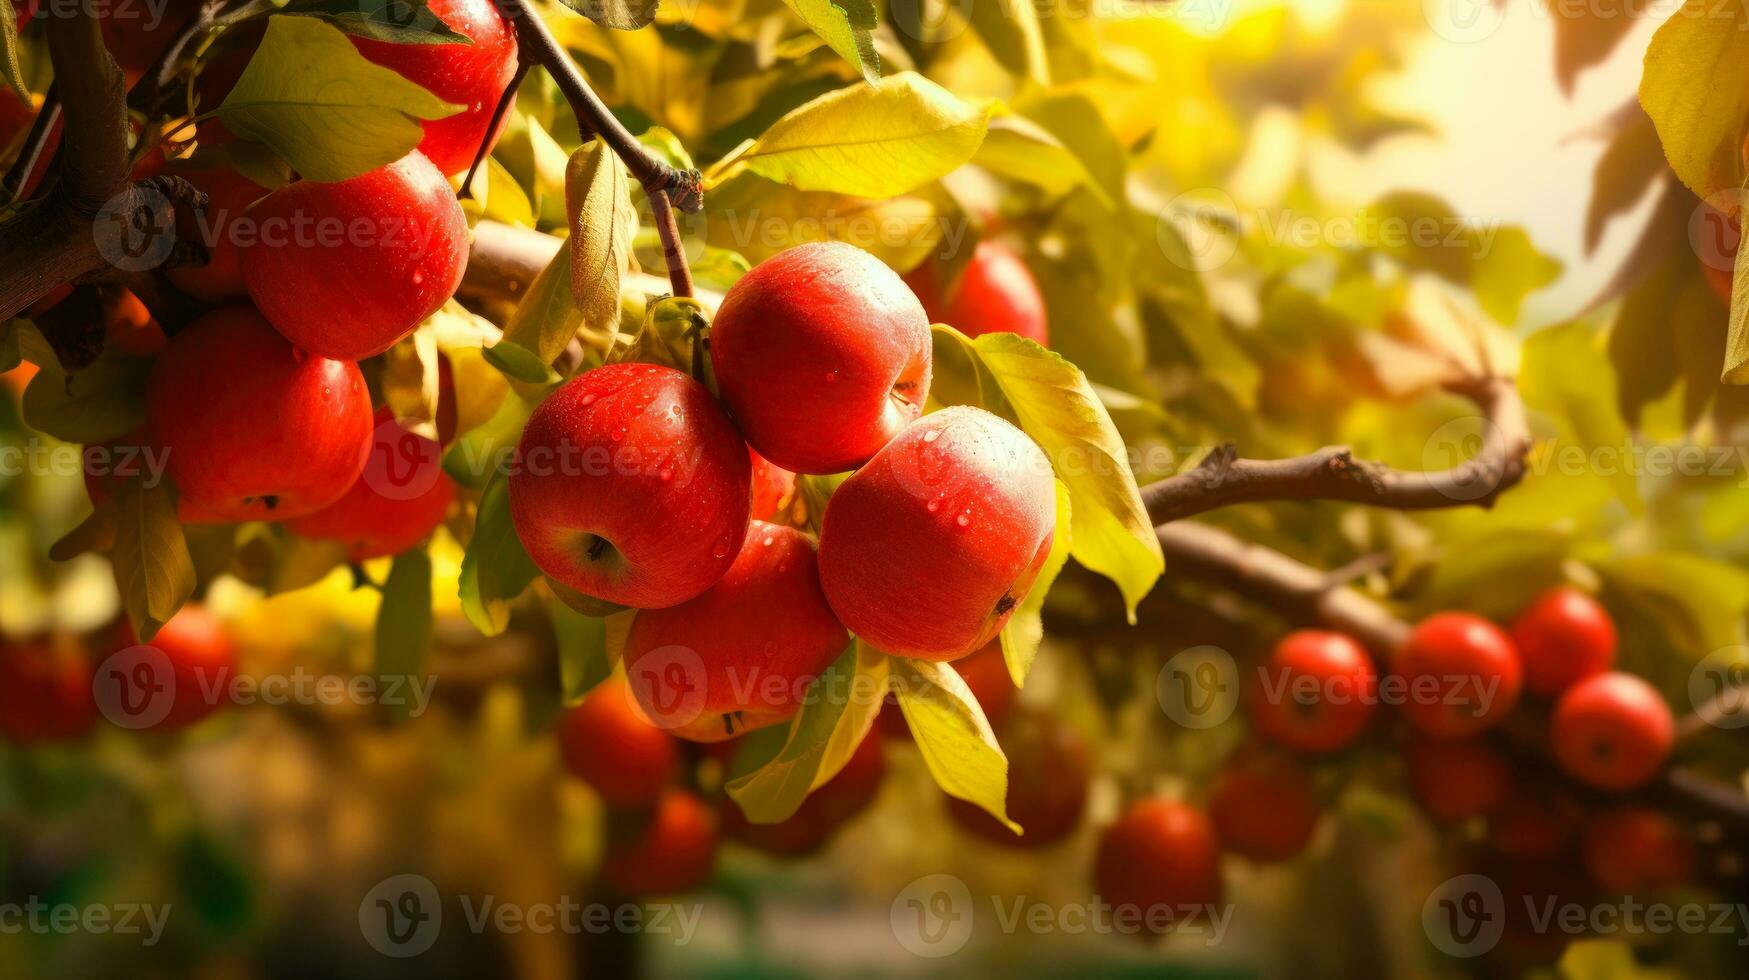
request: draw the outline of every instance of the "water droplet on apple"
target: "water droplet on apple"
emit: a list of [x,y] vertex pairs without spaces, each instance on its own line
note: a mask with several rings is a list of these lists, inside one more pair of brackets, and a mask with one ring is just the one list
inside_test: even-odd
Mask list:
[[939,497],[929,500],[927,506],[928,512],[933,513],[938,512],[941,506],[941,501]]
[[773,547],[775,540],[773,536],[766,536],[762,542],[763,546],[768,547]]
[[956,524],[962,528],[968,527],[970,523],[970,514],[969,510],[960,514],[956,519]]
[[839,373],[835,370],[831,370],[825,376],[825,381],[828,383],[836,383],[839,378]]
[[425,280],[425,273],[421,270],[415,270],[412,276],[412,280],[415,285],[422,285]]
[[599,394],[594,392],[590,392],[582,395],[579,401],[580,406],[586,408],[592,405],[599,400]]
[[938,440],[940,436],[940,430],[936,429],[932,429],[925,432],[922,439],[926,443],[932,443]]

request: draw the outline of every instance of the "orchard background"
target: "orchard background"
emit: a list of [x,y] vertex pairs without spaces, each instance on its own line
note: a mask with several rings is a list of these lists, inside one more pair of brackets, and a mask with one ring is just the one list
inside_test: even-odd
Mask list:
[[1749,7],[1741,0],[1131,0],[668,0],[404,0],[0,0],[0,970],[9,976],[919,975],[964,974],[1742,976],[1748,949],[1749,719],[1749,264],[1737,249],[1749,161]]

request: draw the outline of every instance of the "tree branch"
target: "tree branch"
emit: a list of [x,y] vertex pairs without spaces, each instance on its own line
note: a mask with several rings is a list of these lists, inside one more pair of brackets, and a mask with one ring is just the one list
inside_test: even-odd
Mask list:
[[1474,400],[1482,411],[1483,429],[1480,445],[1471,458],[1447,470],[1430,472],[1399,471],[1375,462],[1357,459],[1347,447],[1329,447],[1305,456],[1279,460],[1254,460],[1239,457],[1231,444],[1219,448],[1194,469],[1143,487],[1143,500],[1154,523],[1160,524],[1237,503],[1280,500],[1336,500],[1407,510],[1434,509],[1465,505],[1489,506],[1503,492],[1522,480],[1531,440],[1525,409],[1512,378],[1488,377],[1452,389]]
[[[1370,648],[1383,666],[1408,634],[1411,627],[1378,602],[1353,589],[1333,583],[1329,575],[1270,549],[1243,541],[1211,526],[1189,522],[1160,526],[1156,531],[1170,568],[1233,590],[1294,620],[1349,632]],[[1739,834],[1749,834],[1749,799],[1698,774],[1670,766],[1643,794],[1665,800],[1688,813],[1730,824]],[[1540,761],[1548,761],[1546,738],[1513,738],[1507,731],[1500,736],[1508,739],[1517,751],[1532,751]]]
[[677,227],[671,210],[695,213],[703,208],[701,175],[695,170],[682,171],[666,163],[638,141],[612,113],[591,88],[578,67],[535,11],[523,0],[504,0],[504,10],[515,26],[524,58],[545,68],[562,90],[584,133],[601,139],[621,160],[647,193],[664,249],[673,294],[680,296],[691,296],[692,282],[684,251],[679,247]]

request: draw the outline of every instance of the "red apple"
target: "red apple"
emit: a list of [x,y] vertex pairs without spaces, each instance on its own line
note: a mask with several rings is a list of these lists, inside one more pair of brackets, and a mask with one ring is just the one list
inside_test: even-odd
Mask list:
[[977,806],[955,798],[946,798],[950,815],[959,826],[984,839],[1016,849],[1042,849],[1065,839],[1079,826],[1088,798],[1093,764],[1091,747],[1075,728],[1048,714],[1036,712],[1018,716],[1000,733],[999,740],[1009,760],[1006,812],[1011,820],[1023,827],[1019,836]]
[[[159,686],[147,689],[143,708],[130,697],[104,698],[105,711],[122,711],[135,715],[140,724],[128,724],[126,719],[111,716],[111,720],[131,728],[163,732],[181,731],[219,710],[235,676],[237,648],[227,626],[201,606],[190,605],[184,607],[159,629],[147,646],[158,651],[150,666],[160,677],[147,683]],[[97,668],[96,683],[100,690],[107,686],[137,684],[136,659],[107,660]],[[118,650],[141,646],[130,625],[124,620],[117,632]],[[162,714],[155,721],[147,712]]]
[[[163,472],[157,468],[167,464],[168,454],[164,449],[150,444],[143,429],[138,429],[108,443],[86,445],[82,450],[83,479],[90,500],[94,508],[101,506],[111,497],[120,483],[142,475],[149,479],[162,478]],[[182,524],[223,523],[223,519],[203,511],[185,498],[178,501],[178,518]]]
[[180,32],[199,11],[202,0],[166,0],[160,3],[149,3],[144,0],[108,0],[96,8],[102,27],[105,44],[118,65],[124,70],[130,83],[155,64]]
[[1521,692],[1523,673],[1518,652],[1507,635],[1483,618],[1460,611],[1435,614],[1417,625],[1396,656],[1394,666],[1404,685],[1403,714],[1414,728],[1433,737],[1461,737],[1479,733],[1505,719],[1515,705]]
[[1315,789],[1306,774],[1292,760],[1267,752],[1245,752],[1224,769],[1211,794],[1208,811],[1224,848],[1259,862],[1287,861],[1304,851],[1316,830],[1321,810]]
[[837,489],[828,504],[823,525],[820,562],[822,581],[834,611],[851,631],[886,653],[939,661],[956,661],[994,639],[1030,590],[1050,552],[1056,520],[1055,481],[1049,460],[1033,441],[1015,427],[982,409],[954,406],[915,422]]
[[850,640],[821,593],[814,543],[803,531],[753,521],[733,564],[722,578],[701,595],[676,607],[640,610],[633,622],[625,646],[626,671],[635,695],[653,721],[682,737],[698,741],[720,741],[794,716],[811,681],[845,650]]
[[139,357],[149,357],[161,352],[167,343],[166,335],[152,314],[131,290],[117,286],[101,286],[98,291],[103,310],[106,340],[120,350]]
[[1546,592],[1524,610],[1512,625],[1511,636],[1519,652],[1523,666],[1525,687],[1535,694],[1551,697],[1557,695],[1581,679],[1607,671],[1613,663],[1617,647],[1617,632],[1613,621],[1606,610],[1587,594],[1570,587],[1559,587]]
[[757,520],[778,523],[787,523],[784,519],[795,508],[797,489],[797,475],[773,464],[761,457],[749,447],[749,453],[752,466],[752,493],[751,518]]
[[607,804],[619,807],[646,807],[654,805],[674,780],[679,770],[679,752],[673,737],[650,723],[622,679],[604,682],[577,705],[564,712],[557,734],[564,762],[571,773],[591,786]]
[[1192,914],[1192,908],[1205,908],[1221,902],[1220,845],[1215,827],[1207,815],[1187,804],[1159,796],[1135,802],[1104,832],[1098,848],[1095,865],[1095,877],[1100,898],[1126,916],[1170,914],[1176,922]]
[[1675,743],[1675,722],[1671,711],[1657,691],[1639,677],[1619,671],[1591,676],[1569,688],[1556,704],[1550,726],[1550,737],[1557,760],[1569,774],[1586,783],[1607,790],[1628,790],[1649,782],[1661,770]]
[[682,372],[651,364],[625,363],[595,369],[565,383],[534,410],[523,433],[509,481],[510,505],[517,533],[537,567],[562,585],[593,598],[636,608],[670,607],[700,595],[723,577],[737,557],[747,532],[750,497],[750,463],[743,441],[706,388]]
[[31,745],[75,739],[90,732],[98,715],[93,695],[91,666],[82,656],[64,655],[41,643],[0,644],[0,735],[19,745]]
[[239,305],[212,312],[179,331],[153,366],[147,386],[146,408],[150,441],[168,451],[168,473],[184,501],[211,517],[221,520],[281,520],[314,512],[340,499],[362,473],[371,441],[372,415],[368,390],[356,364],[313,356],[284,341],[254,310]]
[[871,255],[846,243],[805,244],[785,251],[756,267],[728,290],[709,334],[718,389],[752,446],[775,465],[800,473],[821,474],[849,471],[867,461],[919,415],[929,390],[932,347],[928,320],[915,296],[894,272]]
[[1507,761],[1482,738],[1440,739],[1418,737],[1410,744],[1407,754],[1408,775],[1414,795],[1433,821],[1444,824],[1458,823],[1491,812],[1505,800],[1512,787],[1512,775]]
[[970,337],[993,332],[1011,332],[1048,347],[1049,339],[1045,301],[1033,276],[1019,256],[1006,246],[988,239],[977,243],[973,256],[954,281],[944,285],[941,281],[944,271],[940,263],[927,261],[906,277],[932,322],[948,324]]
[[445,517],[456,493],[453,479],[442,469],[442,448],[434,441],[404,428],[386,406],[377,412],[372,446],[363,473],[344,496],[326,508],[287,523],[288,529],[307,538],[341,540],[348,544],[348,559],[353,562],[402,553],[426,539]]
[[1702,246],[1705,252],[1701,257],[1702,270],[1709,283],[1727,306],[1732,303],[1735,284],[1735,259],[1741,247],[1741,214],[1725,214],[1703,203],[1707,213],[1702,224],[1716,237]]
[[749,822],[733,800],[725,800],[722,809],[722,824],[725,835],[764,852],[783,857],[801,857],[818,853],[838,830],[870,805],[877,795],[884,779],[885,767],[879,738],[871,733],[860,744],[841,770],[830,780],[813,791],[790,819],[774,824],[756,824]]
[[340,183],[294,182],[255,202],[235,228],[247,292],[269,322],[293,343],[319,356],[356,361],[383,352],[407,335],[454,296],[466,266],[469,246],[466,218],[444,175],[416,150],[396,163]]
[[423,123],[425,135],[418,147],[445,175],[466,172],[487,138],[495,145],[508,117],[488,135],[496,107],[517,73],[517,44],[514,29],[492,0],[432,0],[428,8],[454,31],[468,37],[473,44],[400,44],[352,36],[353,45],[371,62],[390,69],[451,104],[465,107],[459,114]]
[[208,302],[240,300],[248,295],[241,263],[239,240],[253,233],[253,227],[239,233],[240,220],[253,203],[267,195],[268,191],[229,167],[196,168],[185,164],[170,167],[170,173],[188,180],[194,187],[210,196],[203,219],[179,218],[186,226],[180,229],[182,236],[203,242],[208,254],[208,261],[204,266],[171,268],[166,272],[178,288],[192,296]]
[[1329,631],[1303,630],[1287,634],[1275,647],[1267,663],[1260,668],[1256,682],[1249,687],[1252,716],[1259,731],[1274,742],[1299,752],[1316,753],[1332,752],[1351,744],[1365,729],[1375,710],[1378,697],[1378,679],[1368,652],[1349,635]]
[[669,894],[688,891],[708,882],[714,867],[718,836],[708,809],[696,796],[676,788],[665,793],[630,838],[611,842],[602,866],[602,876],[612,887],[630,895]]
[[1642,895],[1670,890],[1688,882],[1693,874],[1695,844],[1692,834],[1674,819],[1656,810],[1641,806],[1623,806],[1602,811],[1588,819],[1582,838],[1585,863],[1594,881],[1610,893]]

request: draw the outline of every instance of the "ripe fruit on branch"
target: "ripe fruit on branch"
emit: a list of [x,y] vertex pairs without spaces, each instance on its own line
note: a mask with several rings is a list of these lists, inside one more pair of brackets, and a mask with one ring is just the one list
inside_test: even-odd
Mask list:
[[1260,862],[1283,862],[1303,852],[1316,830],[1321,809],[1314,787],[1305,773],[1289,759],[1265,752],[1248,752],[1223,771],[1210,796],[1209,813],[1223,846],[1236,853]]
[[1407,750],[1407,766],[1412,792],[1434,822],[1445,824],[1457,823],[1491,812],[1506,799],[1512,787],[1511,769],[1506,760],[1482,738],[1438,739],[1417,736]]
[[602,877],[615,888],[630,895],[669,894],[691,890],[707,882],[714,868],[718,834],[708,809],[695,795],[676,789],[665,792],[651,812],[642,818],[632,837],[612,842],[602,865]]
[[442,522],[455,495],[455,483],[442,467],[442,448],[434,441],[404,428],[386,406],[377,412],[370,451],[362,474],[343,497],[324,509],[287,523],[288,529],[307,538],[345,541],[348,560],[354,562],[401,553],[421,542]]
[[801,857],[817,853],[839,829],[869,806],[877,796],[885,775],[885,764],[879,737],[871,733],[866,736],[838,774],[810,794],[793,816],[778,824],[756,824],[749,822],[733,800],[725,800],[722,810],[722,824],[725,835],[764,852],[784,857]]
[[919,415],[930,388],[932,345],[928,320],[914,294],[892,270],[868,253],[845,243],[828,242],[796,246],[766,261],[738,281],[728,292],[710,329],[711,354],[719,389],[750,444],[763,456],[780,467],[800,473],[823,474],[847,471],[865,463]]
[[1019,256],[1002,244],[987,239],[978,243],[971,259],[953,283],[942,284],[942,264],[928,260],[904,278],[922,302],[930,321],[950,325],[970,337],[993,332],[1011,332],[1046,346],[1050,344],[1045,301],[1033,276]]
[[147,430],[153,444],[167,451],[167,470],[183,501],[216,520],[282,520],[318,511],[343,496],[363,470],[371,441],[372,415],[368,390],[356,364],[313,356],[288,343],[248,306],[216,310],[179,331],[153,366],[146,393]]
[[204,266],[177,267],[168,270],[169,277],[178,288],[192,296],[210,302],[244,299],[248,294],[241,263],[238,241],[248,233],[239,233],[239,220],[253,203],[268,194],[267,190],[228,167],[197,168],[177,165],[169,170],[173,175],[182,177],[210,198],[203,219],[179,216],[179,234],[186,240],[199,240],[207,248],[208,260]]
[[1519,652],[1524,672],[1524,686],[1534,694],[1553,697],[1582,679],[1608,670],[1613,663],[1617,647],[1617,633],[1612,618],[1592,597],[1574,588],[1563,586],[1545,592],[1513,621],[1511,637]]
[[0,736],[23,746],[78,738],[91,730],[98,716],[93,695],[91,666],[83,656],[64,655],[44,644],[27,643],[19,644],[0,644]]
[[[137,692],[148,694],[145,711],[164,710],[161,720],[131,727],[165,733],[182,730],[211,715],[223,706],[219,694],[226,690],[236,670],[237,647],[227,627],[203,607],[191,605],[186,606],[161,627],[147,646],[156,649],[161,658],[151,665],[160,678],[170,681],[166,690]],[[130,625],[124,621],[116,635],[122,650],[140,644]],[[132,698],[121,697],[105,710],[136,711]],[[117,678],[103,676],[104,671],[117,668],[107,662],[99,667],[98,685],[118,683]],[[138,683],[132,677],[120,683]],[[169,698],[162,708],[159,698]]]
[[594,789],[608,805],[622,807],[647,807],[655,804],[674,779],[679,767],[679,750],[672,736],[649,723],[623,680],[613,679],[601,684],[579,704],[565,711],[557,732],[562,756],[569,771]]
[[1418,624],[1395,657],[1394,668],[1405,684],[1403,714],[1418,731],[1435,737],[1450,738],[1474,735],[1505,719],[1519,699],[1523,673],[1519,655],[1508,636],[1485,619],[1462,611],[1435,614]]
[[1252,716],[1260,732],[1272,741],[1296,751],[1311,753],[1331,752],[1349,745],[1363,732],[1376,707],[1379,681],[1368,652],[1346,633],[1302,629],[1288,634],[1277,644],[1250,691]]
[[1008,422],[980,409],[955,406],[913,423],[835,491],[827,507],[822,530],[820,565],[826,596],[846,627],[884,653],[950,662],[972,653],[996,637],[1031,588],[1049,554],[1056,521],[1055,482],[1049,460],[1033,441]]
[[534,410],[523,433],[508,484],[511,512],[518,535],[534,563],[556,582],[590,597],[635,608],[663,608],[694,598],[716,583],[735,561],[747,531],[750,496],[750,464],[744,443],[707,388],[680,371],[658,365],[627,363],[601,367],[568,381]]
[[127,353],[143,357],[154,356],[166,346],[167,340],[161,326],[135,294],[126,288],[106,285],[98,287],[98,295],[103,311],[106,342]]
[[1557,702],[1551,721],[1550,736],[1556,758],[1569,774],[1586,783],[1607,790],[1627,790],[1643,785],[1660,772],[1675,742],[1675,721],[1669,708],[1654,689],[1639,677],[1617,671],[1589,677],[1570,688]]
[[[954,663],[953,668],[965,682],[980,706],[993,729],[1002,729],[1015,703],[1018,693],[1007,666],[998,637],[970,655]],[[894,695],[888,694],[879,717],[880,732],[884,738],[910,739],[910,730]]]
[[1649,807],[1625,806],[1602,811],[1589,818],[1583,833],[1583,850],[1586,866],[1592,877],[1603,889],[1611,893],[1637,895],[1668,890],[1685,884],[1694,872],[1694,840],[1689,831],[1669,816]]
[[[465,172],[486,139],[498,102],[516,76],[517,46],[513,28],[492,0],[432,0],[428,9],[454,31],[468,37],[473,44],[401,44],[351,36],[350,41],[365,58],[427,89],[443,101],[465,107],[456,115],[423,122],[425,135],[418,147],[445,175]],[[494,146],[509,117],[489,136]]]
[[798,711],[811,681],[846,649],[850,638],[827,604],[820,587],[815,548],[811,538],[799,530],[752,521],[730,569],[702,595],[672,608],[641,610],[634,619],[625,646],[626,671],[634,693],[652,721],[681,737],[702,742],[720,741],[789,718]]
[[1164,909],[1164,914],[1184,915],[1190,906],[1210,906],[1221,902],[1220,846],[1215,826],[1202,811],[1179,801],[1156,797],[1135,802],[1104,832],[1096,856],[1095,877],[1100,898],[1120,910]]
[[773,464],[758,455],[756,451],[749,448],[752,470],[752,492],[751,515],[753,520],[782,523],[795,504],[797,489],[797,475]]
[[[139,429],[108,443],[86,445],[82,451],[83,481],[93,508],[100,507],[111,498],[122,483],[142,476],[154,478],[163,474],[158,470],[168,459],[164,450],[147,444],[145,429]],[[223,519],[204,512],[185,497],[178,500],[178,519],[182,524],[224,523]]]
[[356,361],[386,351],[447,302],[459,286],[468,256],[466,216],[443,174],[417,150],[395,163],[340,183],[296,182],[265,196],[246,211],[248,234],[239,241],[242,268],[249,294],[268,321],[292,342],[316,355]]
[[983,810],[965,801],[948,797],[949,812],[959,826],[990,841],[1010,847],[1029,850],[1047,847],[1070,835],[1079,824],[1087,802],[1092,769],[1092,752],[1086,740],[1075,728],[1046,713],[1034,712],[1017,716],[998,738],[1009,759],[1006,811],[1009,818],[1022,827],[1024,833],[1018,836]]

